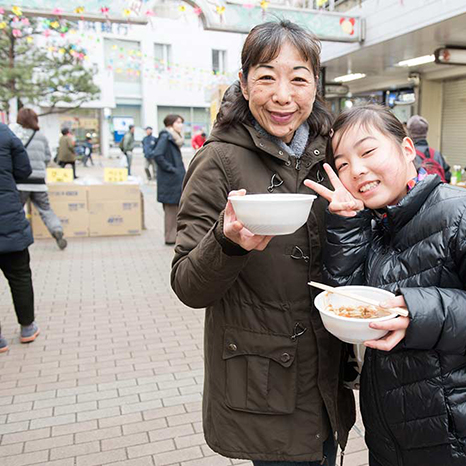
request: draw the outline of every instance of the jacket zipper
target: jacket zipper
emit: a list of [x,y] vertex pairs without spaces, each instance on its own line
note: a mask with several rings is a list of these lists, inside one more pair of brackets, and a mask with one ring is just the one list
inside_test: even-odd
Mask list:
[[372,353],[371,370],[372,374],[372,378],[374,386],[376,408],[378,412],[379,417],[382,423],[385,430],[392,441],[395,448],[395,452],[398,466],[403,466],[400,460],[400,456],[398,444],[391,432],[385,418],[382,413],[380,406],[378,386],[377,381],[377,377],[375,367],[375,361],[377,357],[377,350],[373,350]]
[[298,172],[299,171],[301,166],[301,158],[296,158],[296,161],[295,168]]

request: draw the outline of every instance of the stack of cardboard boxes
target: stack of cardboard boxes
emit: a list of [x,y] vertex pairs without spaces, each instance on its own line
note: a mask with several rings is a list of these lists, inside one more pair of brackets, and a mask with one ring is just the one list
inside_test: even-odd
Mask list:
[[[136,235],[141,233],[142,225],[142,196],[138,184],[123,183],[119,184],[81,185],[73,183],[50,183],[48,185],[51,207],[60,219],[62,223],[66,237],[108,236],[125,235]],[[32,217],[31,221],[34,237],[38,239],[43,238],[50,238],[50,234],[43,223],[37,210],[32,206]]]

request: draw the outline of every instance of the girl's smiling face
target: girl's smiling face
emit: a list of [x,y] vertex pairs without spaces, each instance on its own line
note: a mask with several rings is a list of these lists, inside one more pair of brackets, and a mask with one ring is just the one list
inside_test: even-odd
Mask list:
[[418,175],[413,162],[416,154],[413,142],[410,138],[405,137],[400,145],[395,138],[384,134],[372,125],[356,125],[350,127],[343,132],[339,131],[334,135],[332,142],[334,157],[334,163],[339,177],[343,184],[353,197],[361,200],[367,208],[375,209],[397,204],[407,193],[407,182]]

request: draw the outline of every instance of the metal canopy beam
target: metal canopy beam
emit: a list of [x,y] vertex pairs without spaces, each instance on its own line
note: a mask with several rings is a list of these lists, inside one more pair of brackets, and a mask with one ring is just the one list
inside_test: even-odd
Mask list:
[[[237,0],[183,0],[188,4],[201,10],[200,18],[206,30],[240,33],[247,33],[256,25],[266,21],[271,21],[279,19],[288,19],[312,31],[320,40],[342,42],[360,42],[364,40],[365,28],[364,20],[359,17],[320,10],[300,9],[284,7],[263,1],[263,7],[246,4]],[[101,10],[103,4],[98,0],[79,0],[79,6],[83,8],[82,12],[76,12],[78,2],[71,2],[57,7],[56,0],[15,0],[15,6],[21,7],[24,15],[46,17],[55,16],[74,21],[110,22],[123,23],[146,24],[149,18],[146,12],[154,9],[157,13],[157,6],[167,6],[154,0],[145,1],[135,0],[131,2],[124,0],[115,0],[109,3],[108,10],[104,15]],[[7,13],[12,11],[11,0],[0,0],[0,5]],[[123,16],[123,10],[129,11],[127,15]]]

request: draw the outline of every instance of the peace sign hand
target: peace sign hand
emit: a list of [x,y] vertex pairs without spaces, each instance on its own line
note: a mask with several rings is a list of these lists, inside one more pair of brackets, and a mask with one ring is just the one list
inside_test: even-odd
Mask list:
[[357,212],[364,209],[365,207],[362,201],[353,197],[350,193],[344,186],[329,164],[324,164],[324,168],[329,177],[331,183],[335,190],[332,191],[321,185],[311,180],[305,180],[304,183],[307,187],[315,191],[315,192],[329,201],[329,211],[344,217],[352,217],[356,216]]

